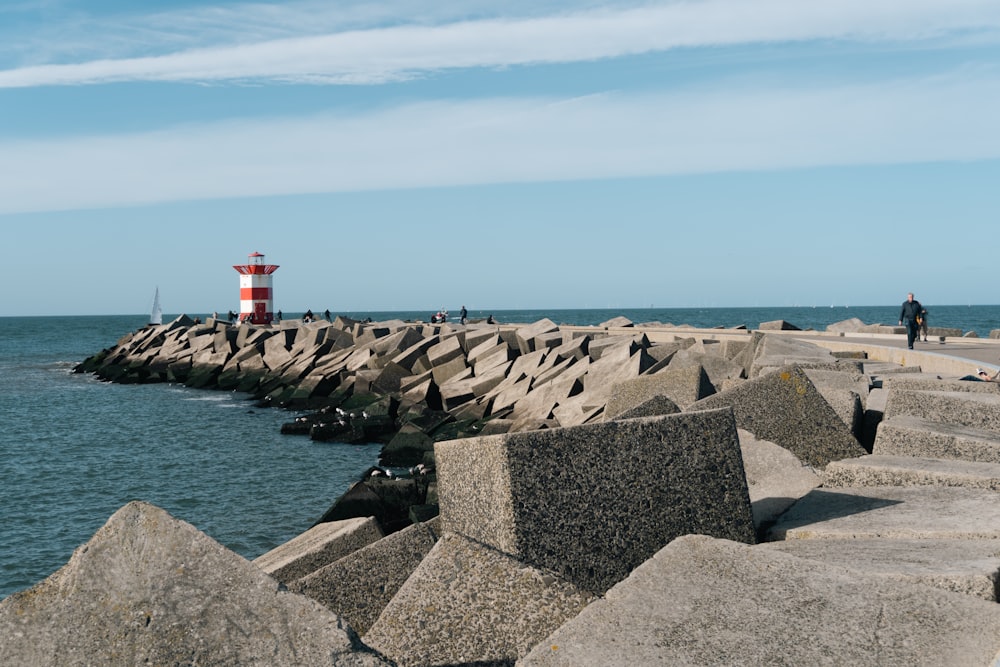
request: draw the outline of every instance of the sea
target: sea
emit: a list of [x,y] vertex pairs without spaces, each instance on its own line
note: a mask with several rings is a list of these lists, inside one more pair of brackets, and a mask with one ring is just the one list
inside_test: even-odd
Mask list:
[[[306,437],[280,434],[281,425],[298,415],[278,408],[258,408],[248,395],[167,384],[117,385],[72,372],[77,364],[146,324],[148,315],[64,317],[0,317],[0,570],[0,599],[31,586],[58,570],[118,508],[135,499],[149,502],[190,523],[236,553],[252,560],[308,529],[378,459],[380,444],[315,443]],[[800,328],[820,330],[833,323],[856,317],[867,324],[896,324],[900,305],[847,307],[670,308],[470,311],[472,321],[492,315],[500,323],[531,323],[543,318],[565,325],[596,325],[621,315],[638,324],[655,322],[702,327],[758,327],[761,322],[783,319]],[[930,325],[973,331],[983,338],[1000,326],[1000,306],[928,306]],[[356,319],[429,319],[431,312],[335,312]]]

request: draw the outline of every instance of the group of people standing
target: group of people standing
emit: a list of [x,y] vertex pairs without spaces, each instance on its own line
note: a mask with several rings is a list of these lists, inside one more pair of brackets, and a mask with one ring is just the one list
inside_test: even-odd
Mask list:
[[908,349],[913,349],[914,342],[920,340],[922,334],[923,342],[928,342],[927,310],[923,307],[919,301],[915,299],[912,292],[907,294],[907,300],[902,303],[899,319],[899,325],[907,327],[907,339]]

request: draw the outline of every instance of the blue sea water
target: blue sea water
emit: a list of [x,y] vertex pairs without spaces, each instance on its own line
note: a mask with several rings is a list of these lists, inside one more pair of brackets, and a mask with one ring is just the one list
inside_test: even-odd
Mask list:
[[[306,530],[377,458],[380,446],[316,443],[304,437],[280,435],[280,425],[295,416],[279,409],[257,409],[245,395],[170,385],[117,385],[97,381],[93,376],[71,373],[76,364],[145,324],[146,316],[0,317],[0,508],[0,598],[33,585],[59,568],[118,508],[135,499],[147,501],[192,524],[239,554],[252,559]],[[758,326],[762,322],[783,319],[805,329],[823,329],[829,324],[856,317],[867,323],[895,324],[899,307],[748,308],[486,311],[470,310],[470,319],[492,315],[502,322],[533,322],[545,316],[558,324],[593,325],[622,315],[637,323],[655,321],[704,327]],[[931,325],[958,328],[985,336],[1000,325],[999,306],[929,306]],[[365,313],[341,313],[359,319],[428,319],[430,312]]]

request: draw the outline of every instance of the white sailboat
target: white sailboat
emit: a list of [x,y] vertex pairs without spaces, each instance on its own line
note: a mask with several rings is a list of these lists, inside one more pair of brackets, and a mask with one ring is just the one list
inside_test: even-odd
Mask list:
[[162,310],[160,302],[158,287],[155,290],[149,325],[158,325],[162,324]]

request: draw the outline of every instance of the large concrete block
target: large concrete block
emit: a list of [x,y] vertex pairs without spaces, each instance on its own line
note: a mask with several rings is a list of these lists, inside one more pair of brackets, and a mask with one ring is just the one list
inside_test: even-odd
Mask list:
[[1000,539],[1000,502],[996,492],[987,490],[929,486],[915,487],[858,487],[814,490],[800,500],[778,519],[768,532],[769,540],[794,539],[859,539],[864,538],[927,539]]
[[496,548],[534,566],[553,570],[580,587],[600,594],[673,538],[684,533],[702,533],[753,542],[754,528],[735,424],[729,409],[440,442],[435,445],[442,527]]
[[535,337],[558,330],[558,326],[546,317],[533,323],[523,327],[518,328],[514,333],[516,343],[521,354],[528,354],[535,351]]
[[[888,419],[904,415],[920,418],[925,420],[991,431],[1000,433],[1000,394],[962,391],[940,391],[936,390],[918,391],[890,389],[887,400],[884,417]],[[968,384],[992,384],[992,383],[970,383]]]
[[858,457],[867,453],[837,414],[812,383],[802,369],[793,365],[747,381],[737,386],[693,403],[686,410],[714,409],[731,406],[739,427],[751,432],[758,438],[773,442],[789,450],[805,463],[820,468],[833,460]]
[[985,665],[994,663],[1000,648],[1000,605],[922,585],[899,582],[777,552],[693,534],[678,538],[576,617],[536,646],[518,665],[525,667],[555,665],[581,667],[619,665]]
[[438,538],[438,519],[423,523],[413,524],[366,546],[290,584],[288,589],[306,596],[342,616],[355,631],[362,635],[374,624],[380,613],[433,547]]
[[901,486],[947,486],[969,488],[978,488],[1000,491],[1000,463],[989,463],[905,456],[870,455],[853,459],[831,462],[824,472],[824,486],[829,487]]
[[625,411],[631,409],[655,396],[661,395],[666,397],[682,408],[715,393],[715,389],[703,368],[697,365],[665,369],[651,375],[644,375],[617,383],[612,388],[605,413],[605,420],[613,419]]
[[773,550],[893,580],[925,584],[945,590],[974,596],[995,602],[1000,581],[1000,540],[904,539],[872,539],[789,540],[758,545],[758,549]]
[[309,599],[283,591],[278,582],[250,563],[186,523],[153,506],[133,501],[118,511],[59,571],[29,590],[7,597],[0,604],[0,663],[7,665],[297,665],[301,664],[378,665],[387,664],[364,648],[340,618]]
[[364,636],[364,642],[401,666],[511,664],[566,621],[578,614],[594,597],[546,571],[528,566],[503,553],[453,533],[443,536],[385,608],[375,624]]
[[1000,434],[994,431],[960,426],[903,415],[884,420],[879,424],[872,454],[937,458],[996,463],[1000,463]]
[[255,559],[253,563],[265,572],[284,583],[295,581],[383,537],[383,533],[374,517],[361,517],[317,524],[303,533]]
[[758,530],[772,522],[799,499],[823,484],[823,477],[817,474],[811,467],[803,465],[801,461],[789,451],[773,443],[758,439],[750,432],[738,429],[741,451],[755,526]]

